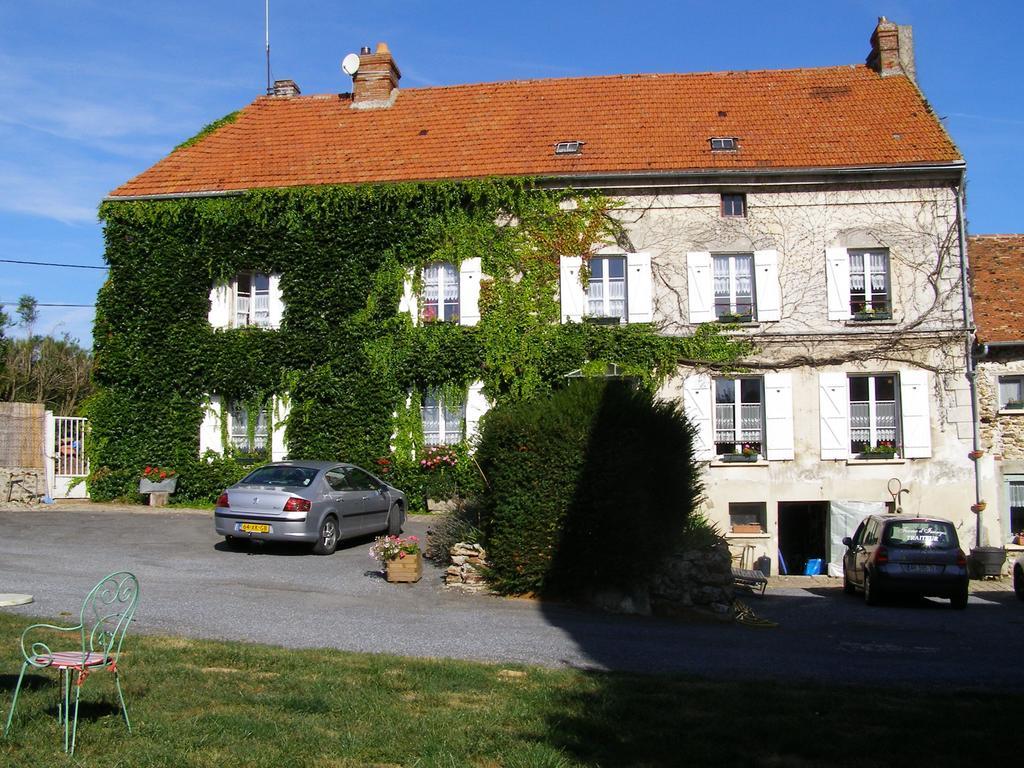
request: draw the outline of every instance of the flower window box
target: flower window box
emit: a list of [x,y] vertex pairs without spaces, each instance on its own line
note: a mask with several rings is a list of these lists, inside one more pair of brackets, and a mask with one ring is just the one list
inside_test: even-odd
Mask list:
[[730,454],[724,454],[719,457],[721,462],[730,463],[756,463],[760,457],[757,453],[750,454],[738,453],[734,453]]

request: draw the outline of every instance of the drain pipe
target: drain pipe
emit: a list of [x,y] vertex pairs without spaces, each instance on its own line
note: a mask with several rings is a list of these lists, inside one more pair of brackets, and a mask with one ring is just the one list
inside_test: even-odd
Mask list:
[[971,457],[974,468],[975,502],[972,509],[976,516],[975,548],[982,546],[982,521],[981,476],[979,462],[983,454],[980,436],[980,416],[978,400],[977,377],[974,350],[974,332],[968,282],[968,260],[964,211],[964,193],[966,170],[961,170],[960,181],[956,189],[956,201],[962,292],[964,340],[966,367],[966,373],[969,384],[972,419],[972,448]]

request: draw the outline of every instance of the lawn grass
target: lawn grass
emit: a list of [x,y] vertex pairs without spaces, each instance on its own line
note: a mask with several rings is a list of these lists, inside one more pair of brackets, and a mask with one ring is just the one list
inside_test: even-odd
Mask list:
[[[0,742],[0,766],[22,768],[77,765],[187,767],[246,766],[330,768],[356,766],[535,767],[586,766],[856,766],[881,762],[907,766],[948,766],[1002,761],[1024,704],[1019,694],[896,689],[887,687],[841,688],[802,684],[717,682],[684,677],[612,674],[435,660],[129,635],[120,667],[135,734],[128,735],[118,711],[111,674],[95,673],[84,686],[76,756],[68,761],[55,719],[56,673],[36,672],[27,678],[10,738]],[[30,620],[0,611],[0,688],[5,716],[20,665],[16,639]]]

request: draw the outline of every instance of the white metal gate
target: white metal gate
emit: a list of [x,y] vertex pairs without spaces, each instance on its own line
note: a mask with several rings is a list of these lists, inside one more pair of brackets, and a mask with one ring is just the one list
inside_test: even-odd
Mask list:
[[52,498],[86,498],[88,494],[84,481],[75,479],[87,477],[89,471],[85,448],[87,436],[87,419],[80,417],[58,417],[47,411],[48,466],[47,470],[49,491]]

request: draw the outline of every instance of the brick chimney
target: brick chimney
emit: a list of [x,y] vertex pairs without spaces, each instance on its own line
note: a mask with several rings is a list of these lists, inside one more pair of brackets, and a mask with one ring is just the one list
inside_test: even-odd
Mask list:
[[393,102],[401,75],[385,42],[379,42],[375,53],[368,52],[359,54],[359,68],[353,76],[353,108],[372,108],[389,107]]
[[883,77],[902,74],[916,81],[916,72],[914,59],[912,27],[908,25],[897,25],[883,16],[878,18],[878,23],[871,37],[871,52],[867,58],[866,63]]
[[292,97],[300,95],[301,91],[295,82],[290,79],[274,80],[272,91],[272,95],[276,97]]

